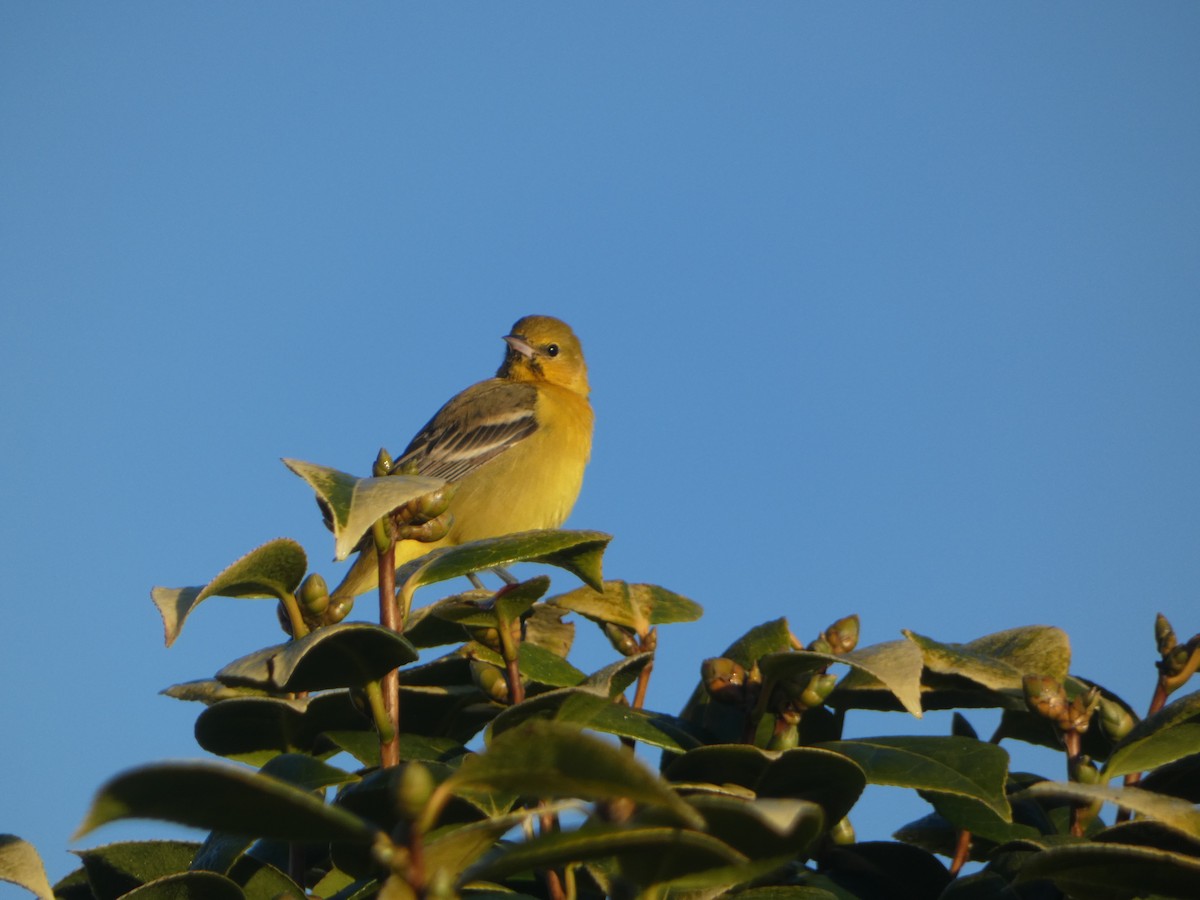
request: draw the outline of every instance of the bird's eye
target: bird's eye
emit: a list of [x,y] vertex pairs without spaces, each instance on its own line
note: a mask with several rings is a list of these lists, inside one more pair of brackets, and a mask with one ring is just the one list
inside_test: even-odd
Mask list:
[[552,343],[547,345],[546,350],[547,355],[551,357],[556,357],[558,354],[560,349],[558,344]]

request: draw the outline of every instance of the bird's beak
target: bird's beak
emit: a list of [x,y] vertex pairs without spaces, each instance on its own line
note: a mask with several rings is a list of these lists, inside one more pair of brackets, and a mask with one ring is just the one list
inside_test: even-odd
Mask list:
[[534,349],[522,336],[515,334],[510,334],[503,337],[503,340],[514,350],[528,359],[532,359],[535,353]]

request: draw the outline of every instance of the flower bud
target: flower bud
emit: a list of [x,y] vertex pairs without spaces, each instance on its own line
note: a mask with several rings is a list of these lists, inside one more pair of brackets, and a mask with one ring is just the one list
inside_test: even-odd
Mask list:
[[412,821],[418,818],[426,805],[435,787],[435,781],[429,769],[419,762],[411,761],[403,766],[396,788],[396,796],[397,808],[402,818]]
[[318,573],[310,573],[301,584],[298,592],[297,597],[304,611],[310,615],[319,616],[325,612],[329,605],[330,599],[328,588],[324,578]]
[[1175,646],[1177,641],[1175,633],[1171,625],[1167,619],[1162,613],[1157,613],[1155,623],[1155,633],[1156,643],[1159,654],[1164,656],[1172,650]]
[[800,696],[801,703],[807,708],[821,707],[834,689],[839,678],[832,674],[816,674],[810,680],[807,686]]
[[393,460],[390,454],[386,449],[381,447],[374,462],[372,471],[373,477],[383,477],[391,474],[393,466]]
[[1111,740],[1115,742],[1124,738],[1135,725],[1135,720],[1132,714],[1120,704],[1107,698],[1101,697],[1099,707],[1099,720],[1102,731]]
[[793,749],[799,746],[799,731],[796,723],[788,723],[781,728],[777,729],[768,744],[767,749],[774,751],[781,751]]
[[473,659],[470,662],[470,671],[473,683],[490,699],[499,703],[506,704],[510,702],[509,688],[505,674],[502,670],[491,664]]
[[709,695],[718,702],[734,704],[740,703],[744,699],[747,674],[744,667],[732,660],[725,658],[711,658],[704,661],[701,668],[702,682]]
[[1027,675],[1022,679],[1026,703],[1029,709],[1041,716],[1056,722],[1065,714],[1068,705],[1065,690],[1058,680],[1050,676]]
[[856,843],[856,838],[855,831],[849,817],[843,817],[829,832],[830,838],[835,845],[846,846]]
[[638,646],[636,638],[632,632],[622,626],[606,621],[601,627],[605,635],[614,649],[626,657],[634,655],[638,652]]
[[828,643],[831,649],[829,652],[839,655],[852,651],[859,642],[860,622],[858,614],[852,614],[835,622],[824,632],[823,637]]

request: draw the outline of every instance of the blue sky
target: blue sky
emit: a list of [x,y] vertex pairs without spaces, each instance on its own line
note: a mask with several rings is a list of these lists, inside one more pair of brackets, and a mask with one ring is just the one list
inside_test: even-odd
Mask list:
[[[380,444],[397,452],[450,394],[495,371],[509,325],[526,312],[553,313],[573,323],[588,353],[598,420],[594,456],[570,525],[613,532],[607,575],[662,584],[705,605],[702,622],[664,630],[649,705],[676,712],[695,683],[695,664],[753,624],[785,614],[805,639],[847,612],[861,613],[866,644],[896,638],[901,627],[958,642],[1019,624],[1059,624],[1072,635],[1076,673],[1098,679],[1143,709],[1152,693],[1154,612],[1166,612],[1185,638],[1196,631],[1200,573],[1200,8],[1193,4],[608,4],[4,4],[0,13],[0,400],[3,417],[5,621],[0,634],[4,830],[36,842],[54,878],[74,867],[65,849],[96,787],[121,768],[159,758],[201,756],[190,731],[198,708],[156,695],[278,638],[270,603],[214,600],[198,611],[173,649],[165,650],[149,587],[202,583],[244,552],[277,535],[300,539],[318,570],[337,576],[309,490],[277,461],[285,455],[365,473]],[[861,836],[882,837],[911,817],[884,797],[855,820]],[[850,721],[853,736],[947,728],[894,715]],[[81,845],[170,832],[153,824],[109,828]],[[606,662],[605,645],[581,627],[581,663]],[[1038,756],[1030,766],[1057,775],[1059,762]]]

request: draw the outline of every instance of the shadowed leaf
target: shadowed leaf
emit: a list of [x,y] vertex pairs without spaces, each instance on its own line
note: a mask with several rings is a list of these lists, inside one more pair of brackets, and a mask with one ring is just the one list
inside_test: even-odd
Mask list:
[[1134,787],[1112,787],[1105,785],[1093,785],[1044,781],[1033,785],[1013,797],[1014,800],[1025,797],[1036,798],[1058,798],[1086,803],[1098,800],[1116,805],[1160,822],[1193,838],[1200,838],[1200,810],[1186,801]]
[[361,844],[372,840],[376,832],[369,824],[341,809],[326,805],[314,795],[273,778],[233,766],[198,763],[163,763],[132,769],[113,778],[100,789],[76,835],[76,839],[111,821],[135,818],[159,819],[198,828],[291,841],[343,841]]
[[459,786],[491,789],[544,797],[575,797],[587,800],[627,798],[635,802],[660,807],[669,811],[682,823],[695,827],[702,824],[698,814],[663,781],[625,751],[601,740],[581,732],[574,726],[546,720],[533,720],[522,724],[496,737],[484,753],[466,759],[449,781],[456,790]]
[[1200,896],[1200,861],[1194,857],[1151,848],[1096,843],[1051,848],[1031,856],[1025,861],[1017,876],[1017,884],[1039,879],[1049,879],[1060,889],[1075,897],[1085,897],[1091,900],[1124,900],[1131,897],[1159,896],[1177,898],[1190,898]]
[[597,587],[602,584],[601,563],[604,551],[611,539],[610,535],[594,531],[541,530],[517,533],[435,550],[407,564],[397,571],[396,582],[410,592],[422,586],[473,573],[523,562],[538,562],[556,566],[570,571],[586,583]]
[[416,660],[419,654],[402,636],[391,630],[370,623],[354,622],[323,627],[299,639],[259,650],[227,665],[216,676],[221,682],[234,686],[248,686],[295,692],[361,686],[378,679],[391,670]]
[[819,747],[847,755],[863,768],[870,783],[891,785],[948,794],[982,805],[1005,822],[1011,822],[1011,811],[1005,792],[1008,755],[1003,749],[992,744],[959,737],[940,737],[900,736],[823,743]]
[[1114,748],[1103,770],[1106,780],[1135,772],[1145,771],[1184,758],[1200,750],[1200,691],[1179,698],[1139,723]]

